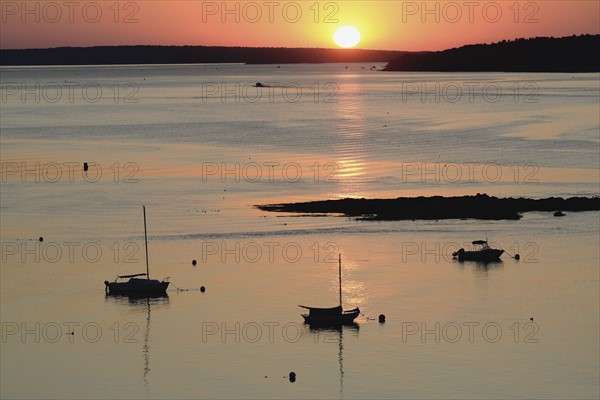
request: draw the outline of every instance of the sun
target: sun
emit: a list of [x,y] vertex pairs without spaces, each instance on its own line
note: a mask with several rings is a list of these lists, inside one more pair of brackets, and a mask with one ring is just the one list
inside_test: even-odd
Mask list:
[[350,48],[356,46],[359,42],[361,38],[358,30],[352,27],[348,26],[344,26],[336,30],[333,36],[335,43],[339,46],[343,48]]

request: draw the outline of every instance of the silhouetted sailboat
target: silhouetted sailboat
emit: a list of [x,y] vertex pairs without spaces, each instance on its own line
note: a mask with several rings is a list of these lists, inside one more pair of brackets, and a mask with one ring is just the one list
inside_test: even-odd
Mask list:
[[[168,287],[169,283],[166,279],[162,281],[151,279],[149,275],[148,252],[145,205],[143,207],[145,244],[146,266],[146,273],[118,276],[114,282],[105,281],[105,288],[109,294],[137,296],[144,296],[165,295]],[[120,282],[119,280],[125,279],[129,278],[128,282]],[[146,278],[137,278],[145,275]]]
[[339,255],[339,306],[328,308],[322,308],[308,307],[302,305],[298,306],[309,310],[308,314],[301,314],[306,323],[313,325],[337,325],[352,324],[354,320],[360,313],[360,311],[358,307],[354,309],[344,311],[342,305],[342,286],[341,263],[341,255]]

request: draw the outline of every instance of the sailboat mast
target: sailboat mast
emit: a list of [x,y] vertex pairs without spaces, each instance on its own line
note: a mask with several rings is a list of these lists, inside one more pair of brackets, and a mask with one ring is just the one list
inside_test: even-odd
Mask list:
[[342,279],[341,270],[341,254],[339,254],[339,296],[340,306],[342,306]]
[[147,236],[146,217],[145,206],[143,206],[144,225],[145,245],[146,265],[147,270],[147,274],[146,274],[148,281],[150,278],[149,274],[148,257],[148,251]]

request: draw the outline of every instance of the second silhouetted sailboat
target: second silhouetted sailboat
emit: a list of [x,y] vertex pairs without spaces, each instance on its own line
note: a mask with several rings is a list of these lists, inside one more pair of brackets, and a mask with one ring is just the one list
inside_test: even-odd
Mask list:
[[[118,276],[114,282],[104,281],[108,294],[115,295],[142,296],[151,296],[166,295],[166,291],[170,283],[166,279],[162,281],[151,279],[149,275],[148,252],[145,205],[143,206],[145,245],[146,265],[147,272],[131,275]],[[120,279],[126,279],[129,278],[129,280],[125,282],[119,282]],[[146,278],[137,278],[145,275]]]

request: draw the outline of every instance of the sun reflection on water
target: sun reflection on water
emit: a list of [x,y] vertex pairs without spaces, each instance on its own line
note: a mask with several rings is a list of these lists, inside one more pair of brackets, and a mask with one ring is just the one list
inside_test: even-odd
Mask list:
[[337,121],[335,127],[336,142],[334,146],[334,157],[339,169],[337,173],[338,183],[335,187],[334,197],[366,197],[366,187],[364,183],[366,175],[366,151],[365,147],[367,138],[364,115],[364,104],[358,85],[354,84],[355,77],[349,77],[342,87],[343,91],[338,102],[335,107]]

